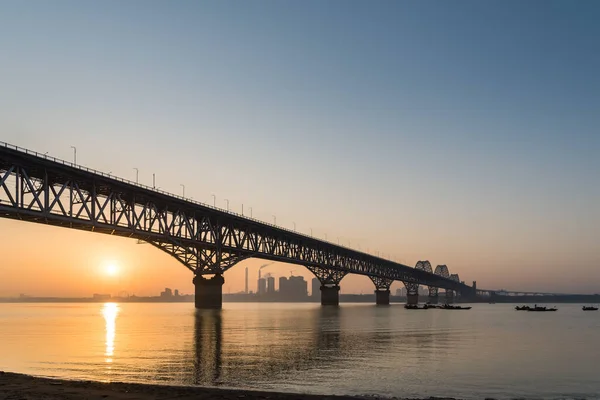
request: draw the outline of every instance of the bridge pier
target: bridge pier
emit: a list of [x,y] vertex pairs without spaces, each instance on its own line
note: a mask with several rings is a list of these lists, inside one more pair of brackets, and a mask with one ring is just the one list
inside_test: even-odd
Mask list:
[[431,294],[429,295],[428,300],[428,304],[438,304],[439,299],[437,293],[436,294],[432,296]]
[[419,284],[411,282],[404,282],[407,292],[407,304],[414,305],[418,304],[418,298],[419,298],[418,294]]
[[429,289],[428,303],[431,304],[438,304],[439,300],[438,289],[437,287],[430,286]]
[[418,304],[418,297],[419,299],[418,293],[416,294],[407,294],[407,304],[414,305]]
[[340,287],[339,285],[329,286],[322,285],[320,288],[321,292],[321,305],[326,306],[339,306],[339,295]]
[[193,282],[195,286],[195,308],[200,309],[222,309],[222,287],[224,283],[224,279],[221,274],[216,274],[211,278],[206,278],[201,275],[194,275]]
[[312,272],[319,280],[321,284],[320,288],[321,294],[321,306],[339,306],[339,299],[340,283],[343,278],[348,272],[311,265],[306,265],[306,268]]
[[376,304],[377,305],[389,305],[390,303],[390,290],[388,289],[385,290],[377,289],[375,290]]
[[371,279],[375,285],[376,290],[375,291],[376,305],[390,305],[390,287],[393,282],[393,280],[376,276],[370,276],[370,280]]

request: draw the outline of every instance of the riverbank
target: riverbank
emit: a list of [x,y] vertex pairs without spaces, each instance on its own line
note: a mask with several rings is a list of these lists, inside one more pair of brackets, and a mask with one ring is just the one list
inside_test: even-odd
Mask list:
[[[27,375],[5,372],[0,371],[0,400],[114,400],[165,400],[169,399],[186,400],[310,400],[357,400],[366,398],[346,396],[317,395],[240,390],[197,387],[188,387],[124,383],[107,383],[88,381],[74,381],[35,377]],[[449,398],[430,398],[430,400],[456,400]]]

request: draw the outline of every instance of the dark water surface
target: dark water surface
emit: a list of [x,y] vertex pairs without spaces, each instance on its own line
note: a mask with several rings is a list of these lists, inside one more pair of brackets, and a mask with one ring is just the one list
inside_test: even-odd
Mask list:
[[399,305],[385,307],[363,304],[345,304],[338,308],[322,308],[316,304],[225,303],[224,310],[196,312],[191,303],[133,304],[108,304],[0,304],[0,369],[37,375],[106,381],[125,381],[185,385],[202,385],[327,394],[351,394],[413,397],[446,396],[465,398],[600,398],[600,312],[583,312],[580,305],[560,305],[556,313],[515,312],[512,305],[477,304],[469,311],[426,310],[410,311]]

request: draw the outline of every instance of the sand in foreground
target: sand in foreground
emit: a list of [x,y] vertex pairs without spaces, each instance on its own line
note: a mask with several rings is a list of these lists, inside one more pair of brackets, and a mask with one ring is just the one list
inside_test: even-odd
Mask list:
[[114,399],[119,400],[151,400],[166,399],[189,400],[193,399],[216,400],[325,400],[356,400],[360,397],[314,395],[222,389],[197,387],[186,387],[122,383],[106,383],[86,381],[73,381],[43,378],[0,371],[0,400],[73,400],[77,399],[96,400]]

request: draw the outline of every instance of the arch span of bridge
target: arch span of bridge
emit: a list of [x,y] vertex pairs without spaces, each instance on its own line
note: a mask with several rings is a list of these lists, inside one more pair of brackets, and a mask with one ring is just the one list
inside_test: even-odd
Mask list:
[[411,295],[419,285],[445,289],[447,293],[458,293],[469,296],[474,294],[473,289],[448,275],[447,268],[440,273],[431,270],[430,262],[419,262],[415,268],[334,244],[237,214],[213,207],[87,168],[0,142],[0,217],[134,238],[145,241],[173,256],[193,273],[197,308],[221,308],[223,273],[237,263],[251,257],[302,265],[314,273],[321,283],[321,304],[338,304],[339,283],[345,275],[351,273],[369,276],[374,283],[377,304],[389,304],[389,288],[393,281],[403,281]]

